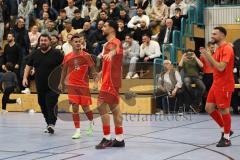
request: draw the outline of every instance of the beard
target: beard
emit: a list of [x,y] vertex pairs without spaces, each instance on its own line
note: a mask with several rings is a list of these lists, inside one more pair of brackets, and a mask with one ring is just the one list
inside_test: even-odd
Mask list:
[[213,39],[210,41],[214,44],[217,44],[219,41],[215,39]]
[[41,46],[40,44],[40,49],[43,51],[47,51],[49,47],[49,45],[42,44]]
[[6,41],[8,41],[8,43],[10,43],[14,40],[11,39]]

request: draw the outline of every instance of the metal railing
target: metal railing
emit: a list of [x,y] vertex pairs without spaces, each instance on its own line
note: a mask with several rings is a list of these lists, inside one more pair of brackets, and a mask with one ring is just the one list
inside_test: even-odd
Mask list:
[[240,0],[205,0],[205,5],[206,7],[221,6],[233,6],[240,5]]

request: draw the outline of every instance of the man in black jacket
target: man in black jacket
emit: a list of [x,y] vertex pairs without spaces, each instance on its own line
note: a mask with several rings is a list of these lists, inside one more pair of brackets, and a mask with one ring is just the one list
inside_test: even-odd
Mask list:
[[7,6],[3,0],[0,0],[0,50],[3,46],[2,47],[3,43],[4,30],[5,26],[7,28],[9,27],[9,23],[10,19],[9,10],[7,7]]
[[140,23],[140,28],[137,28],[134,33],[133,36],[134,40],[138,41],[139,43],[140,46],[142,43],[142,36],[146,34],[152,36],[152,33],[150,29],[146,26],[146,23],[143,19]]

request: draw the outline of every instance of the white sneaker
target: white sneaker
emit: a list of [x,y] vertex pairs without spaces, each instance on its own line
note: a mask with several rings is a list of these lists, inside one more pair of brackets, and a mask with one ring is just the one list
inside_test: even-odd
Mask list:
[[126,79],[130,79],[132,78],[128,75],[127,74]]
[[136,72],[132,78],[133,79],[139,79],[139,76]]
[[22,104],[22,102],[21,98],[17,98],[16,101],[17,104],[20,105]]
[[25,90],[22,90],[21,93],[26,94],[31,94],[31,92],[29,88],[25,88]]
[[1,113],[4,114],[8,113],[8,111],[3,109],[2,109]]

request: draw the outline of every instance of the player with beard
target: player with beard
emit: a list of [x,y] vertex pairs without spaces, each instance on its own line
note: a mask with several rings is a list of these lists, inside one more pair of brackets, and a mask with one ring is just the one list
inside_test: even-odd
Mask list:
[[39,39],[39,43],[40,47],[39,49],[35,50],[33,54],[29,56],[27,64],[25,68],[23,82],[22,81],[23,86],[27,86],[28,84],[28,77],[33,66],[35,69],[35,79],[38,98],[38,102],[40,106],[46,122],[47,124],[47,128],[43,131],[46,133],[54,134],[54,127],[56,123],[57,117],[57,111],[58,107],[57,106],[59,94],[56,93],[51,90],[48,85],[48,80],[49,76],[53,70],[61,64],[63,60],[63,55],[59,52],[61,51],[51,48],[50,44],[51,40],[50,36],[46,34],[42,34]]
[[234,83],[235,85],[234,78],[233,70],[234,64],[234,52],[231,44],[227,43],[225,39],[226,39],[227,32],[225,28],[221,27],[215,27],[212,32],[211,38],[213,43],[217,45],[218,47],[212,56],[205,48],[200,48],[200,52],[203,54],[213,67],[213,83],[208,95],[205,109],[215,121],[222,129],[222,135],[220,140],[217,145],[217,147],[227,147],[231,145],[230,137],[233,133],[231,130],[231,123],[230,106],[232,94],[234,90]]
[[[123,48],[120,40],[116,38],[116,33],[118,26],[115,21],[109,20],[104,24],[103,29],[103,33],[106,37],[107,41],[104,45],[101,55],[103,59],[102,71],[99,73],[99,77],[101,77],[102,81],[102,85],[100,91],[98,99],[98,110],[101,116],[103,127],[103,133],[104,135],[102,140],[96,147],[96,149],[104,149],[107,147],[125,147],[125,144],[123,136],[122,118],[122,114],[119,105],[119,89],[121,86],[121,74],[122,68]],[[110,131],[110,121],[109,108],[113,115],[114,122],[115,126],[115,131],[116,137],[112,142]]]

